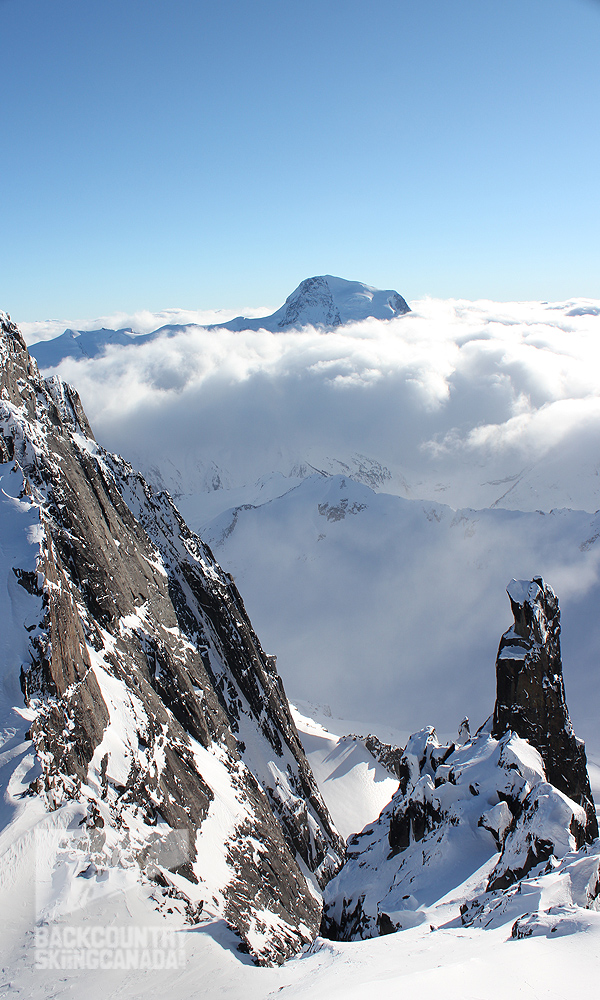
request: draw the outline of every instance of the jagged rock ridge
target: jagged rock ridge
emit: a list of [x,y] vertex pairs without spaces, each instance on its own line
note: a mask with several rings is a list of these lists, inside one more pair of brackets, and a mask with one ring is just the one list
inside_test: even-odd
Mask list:
[[[56,379],[42,380],[15,325],[1,313],[0,368],[0,470],[4,495],[29,544],[28,557],[5,568],[26,604],[26,616],[13,623],[15,637],[28,636],[27,653],[14,641],[4,665],[4,688],[12,690],[20,669],[29,722],[5,699],[0,727],[17,739],[32,741],[39,773],[28,790],[55,812],[78,805],[85,829],[99,830],[93,862],[102,871],[118,851],[120,863],[141,865],[159,828],[184,831],[190,847],[174,866],[160,868],[160,877],[194,906],[202,904],[234,926],[258,962],[279,962],[314,937],[320,922],[320,896],[307,878],[324,885],[340,864],[344,847],[330,820],[299,741],[273,657],[266,656],[252,628],[233,580],[221,570],[207,547],[186,526],[167,494],[156,494],[121,458],[107,454],[96,444],[75,391]],[[210,832],[215,823],[228,834],[215,839]],[[228,872],[220,881],[212,874],[218,866]]]
[[[426,920],[426,908],[458,888],[465,879],[481,869],[481,894],[475,899],[466,898],[461,909],[462,922],[487,926],[513,916],[515,937],[540,932],[552,922],[542,913],[534,918],[520,907],[519,900],[536,898],[541,908],[538,881],[546,876],[562,886],[561,906],[594,906],[600,892],[600,856],[595,813],[587,773],[584,747],[574,737],[565,702],[560,659],[558,602],[551,589],[539,577],[532,581],[512,581],[508,589],[515,616],[515,626],[502,637],[497,662],[498,692],[494,716],[471,738],[465,720],[461,725],[462,744],[441,745],[432,726],[413,735],[395,765],[401,787],[375,823],[348,840],[348,861],[326,890],[322,934],[339,940],[366,938],[409,927]],[[514,706],[506,691],[516,689]]]

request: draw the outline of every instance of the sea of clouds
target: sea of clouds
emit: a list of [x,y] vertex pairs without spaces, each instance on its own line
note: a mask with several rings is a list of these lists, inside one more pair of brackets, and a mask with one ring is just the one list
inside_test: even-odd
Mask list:
[[[110,347],[103,358],[90,361],[64,360],[58,373],[77,387],[100,442],[147,470],[157,466],[166,485],[179,494],[209,489],[216,464],[222,486],[240,486],[275,471],[288,475],[304,463],[329,471],[343,471],[340,462],[356,468],[356,455],[378,462],[389,470],[387,490],[409,497],[438,497],[455,507],[501,505],[525,510],[566,506],[595,510],[599,506],[600,356],[600,307],[598,301],[580,299],[564,303],[507,303],[427,300],[412,303],[412,313],[392,321],[368,320],[331,331],[308,328],[292,332],[206,330],[201,324],[176,328],[174,324],[215,320],[216,314],[194,314],[171,310],[158,314],[118,315],[119,323],[143,332],[170,323],[170,334],[140,347]],[[30,344],[40,331],[24,328]]]

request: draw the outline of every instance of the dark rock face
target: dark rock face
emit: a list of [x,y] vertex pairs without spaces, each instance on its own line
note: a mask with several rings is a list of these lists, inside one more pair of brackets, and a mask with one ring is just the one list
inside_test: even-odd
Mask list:
[[382,742],[376,735],[370,734],[362,741],[366,748],[378,762],[387,769],[390,774],[398,780],[405,791],[409,775],[407,766],[404,756],[404,752],[401,748]]
[[301,320],[303,312],[308,308],[320,307],[323,312],[323,324],[330,327],[340,326],[342,322],[341,318],[326,280],[323,276],[316,276],[304,280],[293,294],[286,301],[284,308],[285,312],[278,324],[279,328],[283,329],[292,327],[298,324]]
[[530,581],[511,581],[507,590],[515,620],[514,625],[501,638],[496,663],[497,695],[493,718],[492,734],[498,738],[510,730],[529,741],[541,754],[549,782],[570,798],[584,807],[587,816],[586,839],[591,842],[599,833],[589,780],[584,744],[574,734],[565,699],[560,643],[560,614],[558,600],[552,589],[539,576]]
[[42,380],[15,325],[0,313],[0,459],[21,470],[27,502],[39,507],[40,541],[37,574],[14,567],[18,583],[41,597],[42,617],[31,636],[29,658],[20,671],[25,702],[37,712],[29,730],[43,770],[31,791],[44,797],[50,810],[81,797],[84,785],[88,809],[125,835],[135,857],[142,858],[157,820],[188,834],[189,858],[175,868],[189,882],[191,907],[212,875],[202,867],[203,826],[224,799],[239,803],[229,817],[230,831],[223,846],[230,878],[205,903],[229,921],[259,963],[279,962],[315,936],[322,908],[301,870],[303,864],[323,886],[340,865],[345,846],[332,825],[300,743],[274,660],[263,652],[232,579],[216,563],[209,549],[188,529],[167,494],[156,494],[121,458],[107,454],[95,442],[76,392],[56,379]]

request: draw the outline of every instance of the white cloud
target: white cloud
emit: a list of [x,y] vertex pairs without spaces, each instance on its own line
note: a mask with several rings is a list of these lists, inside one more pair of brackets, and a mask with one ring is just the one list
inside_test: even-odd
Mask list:
[[[600,422],[600,316],[568,314],[587,303],[504,303],[426,300],[413,304],[413,313],[388,323],[372,319],[328,332],[309,328],[291,333],[210,331],[195,325],[141,347],[111,347],[100,360],[62,363],[59,374],[77,386],[100,441],[146,467],[162,463],[167,484],[174,464],[181,473],[178,490],[192,491],[202,487],[205,469],[217,464],[225,481],[239,485],[276,469],[286,474],[302,461],[321,467],[336,459],[346,462],[355,452],[378,461],[393,473],[388,487],[412,496],[440,496],[455,506],[487,506],[506,491],[489,485],[535,467],[536,484],[512,489],[509,499],[527,507],[569,505],[596,508],[595,450],[589,448]],[[563,477],[553,468],[547,496],[540,500],[543,477],[540,463],[554,461],[563,450],[566,463]],[[579,455],[588,469],[583,477],[571,476],[574,455]],[[172,311],[143,319],[147,329],[173,317]]]

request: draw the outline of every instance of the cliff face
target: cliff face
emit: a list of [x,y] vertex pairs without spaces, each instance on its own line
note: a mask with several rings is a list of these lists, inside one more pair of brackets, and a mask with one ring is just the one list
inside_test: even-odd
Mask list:
[[[175,865],[161,867],[158,876],[197,907],[201,903],[232,924],[258,962],[280,961],[315,936],[321,919],[319,893],[308,888],[307,877],[323,885],[340,865],[344,845],[333,828],[298,739],[275,663],[261,648],[232,579],[216,563],[209,549],[187,528],[167,494],[156,494],[122,459],[107,454],[96,444],[75,391],[55,379],[42,380],[16,327],[2,313],[0,349],[0,470],[5,496],[19,506],[24,531],[36,554],[5,568],[27,605],[27,622],[13,621],[15,636],[28,632],[26,653],[16,641],[5,651],[4,688],[19,674],[30,723],[26,734],[36,751],[39,773],[28,789],[54,811],[76,801],[86,809],[86,823],[144,867],[149,842],[164,825],[183,834],[188,846]],[[216,823],[224,833],[216,840],[211,831]]]

